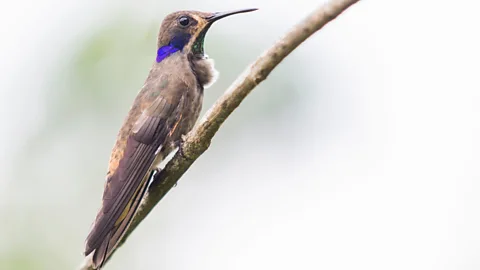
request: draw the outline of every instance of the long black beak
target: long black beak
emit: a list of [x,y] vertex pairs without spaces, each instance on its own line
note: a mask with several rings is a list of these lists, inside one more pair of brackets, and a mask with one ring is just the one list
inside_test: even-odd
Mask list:
[[250,12],[255,11],[258,9],[256,8],[252,8],[248,9],[244,9],[226,12],[218,12],[214,13],[206,18],[206,19],[209,23],[213,23],[213,22],[231,15],[242,13]]

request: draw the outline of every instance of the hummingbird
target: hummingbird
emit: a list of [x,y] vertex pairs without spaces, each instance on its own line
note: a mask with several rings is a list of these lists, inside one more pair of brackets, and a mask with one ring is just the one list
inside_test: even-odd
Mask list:
[[212,62],[204,52],[204,41],[206,33],[214,22],[231,15],[253,11],[257,9],[242,9],[228,12],[217,12],[211,13],[195,11],[177,11],[166,16],[161,25],[157,41],[157,54],[146,80],[134,101],[117,136],[110,158],[101,205],[86,241],[84,255],[91,258],[91,264],[94,269],[100,269],[121,240],[135,215],[146,192],[150,178],[159,170],[158,165],[174,150],[181,147],[182,137],[192,129],[199,116],[202,107],[203,91],[215,81],[217,73]]

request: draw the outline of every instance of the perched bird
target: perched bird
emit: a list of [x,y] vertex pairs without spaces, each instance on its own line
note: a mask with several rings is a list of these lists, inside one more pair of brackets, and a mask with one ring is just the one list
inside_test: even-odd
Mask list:
[[158,37],[156,59],[142,88],[138,94],[118,134],[110,159],[101,207],[86,241],[85,256],[91,256],[92,268],[99,269],[114,250],[128,228],[138,208],[147,188],[149,179],[161,161],[181,143],[181,137],[192,129],[200,113],[204,88],[212,83],[216,75],[212,62],[204,53],[204,42],[205,36],[212,23],[222,18],[235,14],[253,11],[257,9],[244,9],[230,12],[209,13],[194,11],[181,11],[170,14],[163,20]]

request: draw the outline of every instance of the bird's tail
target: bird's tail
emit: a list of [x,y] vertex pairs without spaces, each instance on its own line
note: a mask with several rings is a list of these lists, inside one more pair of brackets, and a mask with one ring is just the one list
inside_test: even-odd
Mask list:
[[[101,268],[118,245],[126,232],[132,221],[134,216],[138,209],[146,191],[148,186],[148,178],[146,178],[138,188],[115,223],[110,226],[112,228],[102,228],[102,225],[95,222],[91,231],[86,240],[85,255],[87,260],[90,256],[91,260],[91,268],[95,269],[99,269]],[[100,231],[106,232],[108,233],[97,233]],[[101,211],[99,215],[101,219]],[[97,220],[99,219],[97,215]]]
[[87,256],[86,256],[79,267],[78,268],[77,270],[90,270],[92,267],[92,254],[91,254]]

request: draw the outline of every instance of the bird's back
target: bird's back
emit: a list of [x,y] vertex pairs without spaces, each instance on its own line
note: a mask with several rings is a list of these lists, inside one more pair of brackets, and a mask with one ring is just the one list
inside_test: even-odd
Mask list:
[[119,242],[128,228],[145,192],[154,161],[160,161],[173,149],[173,145],[181,139],[181,135],[186,134],[193,126],[200,112],[203,93],[203,87],[198,81],[188,56],[181,52],[177,52],[159,63],[154,64],[144,85],[139,93],[118,134],[116,142],[111,155],[101,207],[91,231],[86,241],[85,254],[93,253],[93,262],[96,267],[101,266]]

